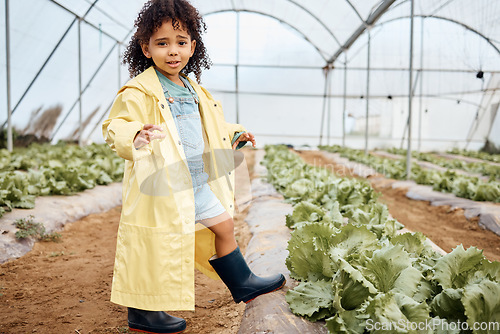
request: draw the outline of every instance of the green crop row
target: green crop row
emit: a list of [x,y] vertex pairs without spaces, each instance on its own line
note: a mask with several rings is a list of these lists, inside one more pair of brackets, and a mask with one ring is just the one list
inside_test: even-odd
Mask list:
[[452,154],[465,156],[484,160],[500,163],[500,154],[492,154],[485,152],[468,150],[464,150],[456,148],[455,149],[449,150],[448,153]]
[[[490,181],[494,181],[500,178],[500,166],[493,165],[486,162],[466,162],[462,160],[458,159],[449,159],[437,157],[436,155],[429,153],[420,152],[412,151],[412,157],[424,161],[429,162],[436,165],[446,168],[451,169],[458,169],[473,173],[481,174],[485,176],[489,176]],[[402,149],[398,149],[394,148],[386,151],[396,154],[406,156],[408,150]]]
[[12,153],[4,149],[0,150],[0,218],[6,210],[10,211],[14,208],[34,208],[36,196],[53,195],[71,195],[84,190],[93,188],[97,185],[104,185],[122,180],[124,166],[123,159],[119,158],[106,144],[95,144],[83,147],[68,144],[46,145],[33,144],[29,148],[15,149]]
[[[484,181],[477,177],[463,175],[451,170],[443,172],[435,170],[425,169],[413,162],[412,165],[410,179],[419,184],[428,185],[432,186],[434,190],[442,192],[451,193],[459,197],[470,199],[476,201],[483,201],[500,202],[500,182],[494,181]],[[340,153],[341,156],[363,164],[369,166],[378,172],[390,178],[401,180],[407,179],[406,166],[406,159],[402,158],[398,160],[389,159],[369,154],[367,155],[362,151],[334,145],[335,146],[321,146],[320,149],[330,152]]]
[[287,292],[286,299],[292,312],[311,321],[325,320],[329,333],[352,334],[375,333],[426,333],[455,334],[462,333],[487,334],[499,332],[500,288],[500,262],[489,262],[475,246],[465,249],[460,244],[450,253],[443,256],[432,249],[427,238],[421,233],[396,233],[402,226],[390,217],[386,206],[376,201],[377,195],[365,181],[338,177],[326,170],[308,165],[294,153],[281,146],[268,146],[263,163],[268,169],[267,179],[293,206],[293,212],[285,218],[287,225],[293,229],[287,248],[289,254],[286,261],[291,277],[299,281],[298,285]]

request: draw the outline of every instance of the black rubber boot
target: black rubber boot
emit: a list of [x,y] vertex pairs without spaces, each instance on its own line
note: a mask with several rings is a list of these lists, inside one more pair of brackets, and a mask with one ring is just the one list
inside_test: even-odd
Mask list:
[[248,266],[240,251],[238,246],[234,251],[220,258],[209,260],[209,262],[230,291],[236,304],[242,301],[246,303],[261,295],[280,289],[285,283],[285,278],[282,274],[278,274],[265,278],[254,275]]
[[186,329],[186,320],[172,316],[162,311],[149,311],[132,308],[128,308],[128,322],[130,330],[145,333],[179,333]]

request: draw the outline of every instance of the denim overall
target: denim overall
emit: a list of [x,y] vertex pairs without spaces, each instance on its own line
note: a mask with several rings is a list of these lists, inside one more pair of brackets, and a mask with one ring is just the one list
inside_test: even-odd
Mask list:
[[[191,96],[189,97],[176,97],[169,94],[174,90],[168,90],[165,86],[162,81],[168,80],[165,76],[160,81],[167,101],[169,105],[174,121],[182,143],[192,180],[195,202],[195,220],[198,221],[209,218],[215,217],[225,212],[225,209],[210,188],[207,182],[209,177],[204,170],[203,154],[204,150],[204,142],[202,132],[201,120],[198,105],[195,100],[196,93],[186,78],[180,77]],[[174,99],[173,104],[168,100],[171,95]],[[158,76],[163,75],[158,72]]]

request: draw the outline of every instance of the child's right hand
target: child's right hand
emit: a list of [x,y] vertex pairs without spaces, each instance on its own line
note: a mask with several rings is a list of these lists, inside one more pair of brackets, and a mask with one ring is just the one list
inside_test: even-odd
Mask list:
[[161,139],[165,138],[166,134],[162,133],[158,133],[154,132],[155,130],[163,132],[163,130],[159,125],[149,124],[145,124],[142,130],[136,134],[135,138],[134,139],[134,146],[137,150],[138,149],[149,144],[152,140],[157,139]]

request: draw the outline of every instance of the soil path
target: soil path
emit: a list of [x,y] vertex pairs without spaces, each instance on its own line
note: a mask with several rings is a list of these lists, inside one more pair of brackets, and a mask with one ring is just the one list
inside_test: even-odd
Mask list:
[[[378,178],[368,178],[373,188],[381,194],[379,201],[387,205],[392,216],[412,231],[419,231],[423,233],[445,251],[449,252],[458,245],[462,243],[465,248],[473,246],[483,250],[486,257],[490,260],[500,261],[500,237],[491,231],[483,229],[477,225],[478,218],[466,220],[462,209],[450,210],[450,206],[432,206],[426,201],[416,201],[405,196],[407,189],[392,189],[390,180]],[[343,177],[347,176],[352,177],[350,171],[343,167],[324,157],[320,151],[298,151],[299,155],[308,163],[320,167],[324,167],[338,174]]]
[[[62,242],[58,243],[48,242],[36,243],[32,251],[20,258],[0,265],[0,333],[46,333],[50,334],[77,333],[128,333],[126,308],[113,304],[109,301],[117,233],[121,206],[104,213],[90,215],[76,222],[67,224],[62,232]],[[170,312],[174,315],[184,317],[187,321],[187,329],[184,333],[198,333],[216,334],[237,333],[245,307],[245,303],[235,304],[229,292],[222,282],[213,280],[197,271],[195,279],[196,311]],[[249,209],[235,215],[235,236],[243,253],[251,236],[244,219]],[[252,173],[254,150],[243,149],[251,177]]]

